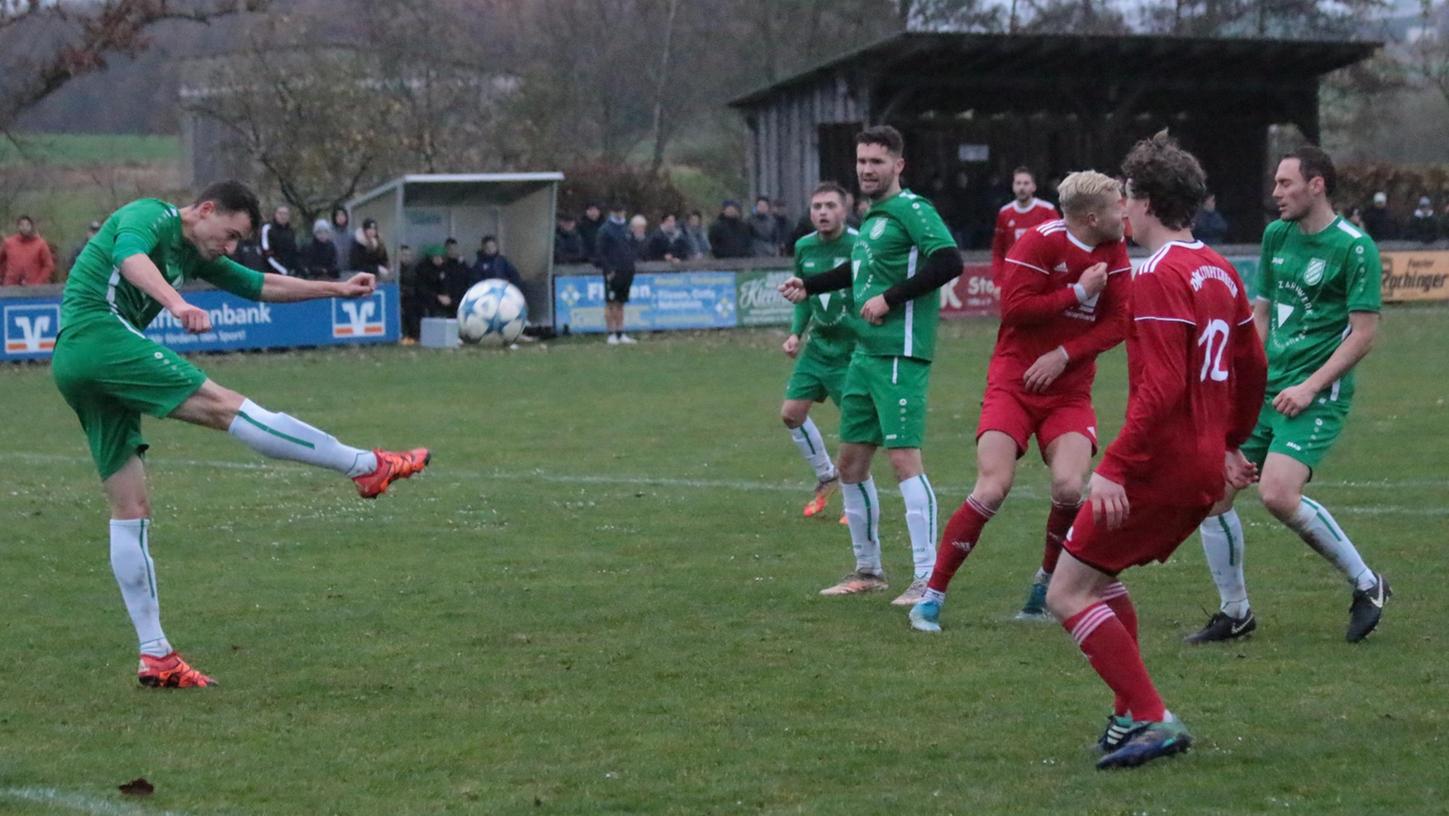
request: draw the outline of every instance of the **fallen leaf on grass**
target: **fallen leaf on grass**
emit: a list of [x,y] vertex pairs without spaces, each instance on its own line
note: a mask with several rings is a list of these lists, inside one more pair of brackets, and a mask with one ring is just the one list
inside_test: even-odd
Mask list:
[[153,795],[155,789],[153,785],[144,778],[139,777],[119,786],[119,790],[124,795],[142,797]]

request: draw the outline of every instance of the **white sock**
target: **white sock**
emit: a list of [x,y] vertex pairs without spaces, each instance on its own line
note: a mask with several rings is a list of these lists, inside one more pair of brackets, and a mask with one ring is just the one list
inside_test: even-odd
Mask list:
[[150,519],[121,520],[111,519],[110,524],[110,558],[112,569],[137,635],[141,653],[159,658],[170,653],[172,649],[161,628],[154,565],[149,555],[147,537]]
[[915,580],[924,580],[929,578],[935,564],[937,531],[937,514],[936,497],[928,479],[924,473],[898,483],[906,507],[905,516],[913,556]]
[[376,456],[370,451],[344,446],[334,437],[286,414],[269,411],[246,399],[227,431],[260,454],[270,457],[302,462],[344,473],[350,478],[370,473],[377,468]]
[[818,480],[823,481],[835,476],[835,469],[818,428],[808,416],[799,428],[789,429],[792,439],[807,462],[813,469]]
[[1250,607],[1246,590],[1244,571],[1244,541],[1241,521],[1235,509],[1230,509],[1220,515],[1207,517],[1199,527],[1203,548],[1212,577],[1220,596],[1220,611],[1238,620],[1247,616]]
[[857,484],[842,484],[842,494],[845,514],[847,519],[858,571],[879,574],[883,573],[878,525],[880,516],[878,495],[872,477]]
[[1332,563],[1358,589],[1370,589],[1374,584],[1376,579],[1348,537],[1325,508],[1304,496],[1300,501],[1299,508],[1287,525],[1308,545]]

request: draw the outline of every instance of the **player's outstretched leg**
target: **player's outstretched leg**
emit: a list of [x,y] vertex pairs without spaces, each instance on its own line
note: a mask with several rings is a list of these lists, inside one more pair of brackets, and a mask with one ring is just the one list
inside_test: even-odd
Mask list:
[[407,478],[422,471],[430,461],[430,452],[422,448],[399,452],[361,449],[344,445],[331,435],[284,413],[270,411],[208,379],[202,387],[171,414],[173,418],[224,430],[263,456],[301,462],[343,473],[353,480],[362,498],[373,498],[384,493],[395,480]]
[[816,479],[813,498],[804,506],[803,515],[808,518],[816,516],[826,509],[830,496],[839,488],[839,475],[827,449],[818,428],[808,414],[810,402],[803,400],[787,400],[782,407],[781,417],[792,439],[803,458],[812,470]]
[[1236,511],[1229,505],[1226,509],[1205,519],[1199,527],[1204,553],[1214,582],[1220,595],[1220,610],[1212,615],[1204,627],[1185,638],[1186,642],[1196,644],[1229,640],[1250,635],[1258,626],[1249,603],[1245,585],[1243,535],[1242,523]]

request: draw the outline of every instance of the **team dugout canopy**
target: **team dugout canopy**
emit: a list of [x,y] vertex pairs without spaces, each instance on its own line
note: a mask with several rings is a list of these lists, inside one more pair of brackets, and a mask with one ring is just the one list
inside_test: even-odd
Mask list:
[[465,260],[471,264],[485,234],[498,238],[501,253],[508,257],[520,272],[532,322],[545,324],[552,321],[551,274],[557,188],[564,177],[560,172],[528,172],[518,173],[404,175],[351,199],[347,204],[353,224],[360,227],[365,218],[376,219],[396,274],[399,245],[409,244],[420,261],[427,246],[442,245],[449,236],[458,240]]
[[[731,101],[750,127],[749,173],[755,193],[783,197],[792,211],[801,211],[810,190],[823,178],[853,183],[853,135],[866,124],[889,123],[902,130],[907,140],[907,183],[917,192],[935,199],[964,172],[970,186],[983,190],[994,182],[999,190],[1017,164],[1034,168],[1040,186],[1073,170],[1089,168],[1115,173],[1131,143],[1166,126],[1202,160],[1236,240],[1257,240],[1264,222],[1269,126],[1291,123],[1312,141],[1319,135],[1318,86],[1321,75],[1370,57],[1380,43],[1128,36],[1015,35],[924,32],[902,32]],[[952,201],[960,220],[988,219],[1003,201],[970,201]]]

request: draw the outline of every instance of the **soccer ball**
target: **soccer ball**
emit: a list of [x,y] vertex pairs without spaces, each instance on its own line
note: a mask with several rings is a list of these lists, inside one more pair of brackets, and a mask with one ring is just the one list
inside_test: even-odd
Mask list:
[[526,323],[527,305],[524,296],[518,288],[501,279],[488,279],[474,285],[464,295],[459,305],[457,316],[459,337],[463,342],[502,346],[510,345],[520,336]]

